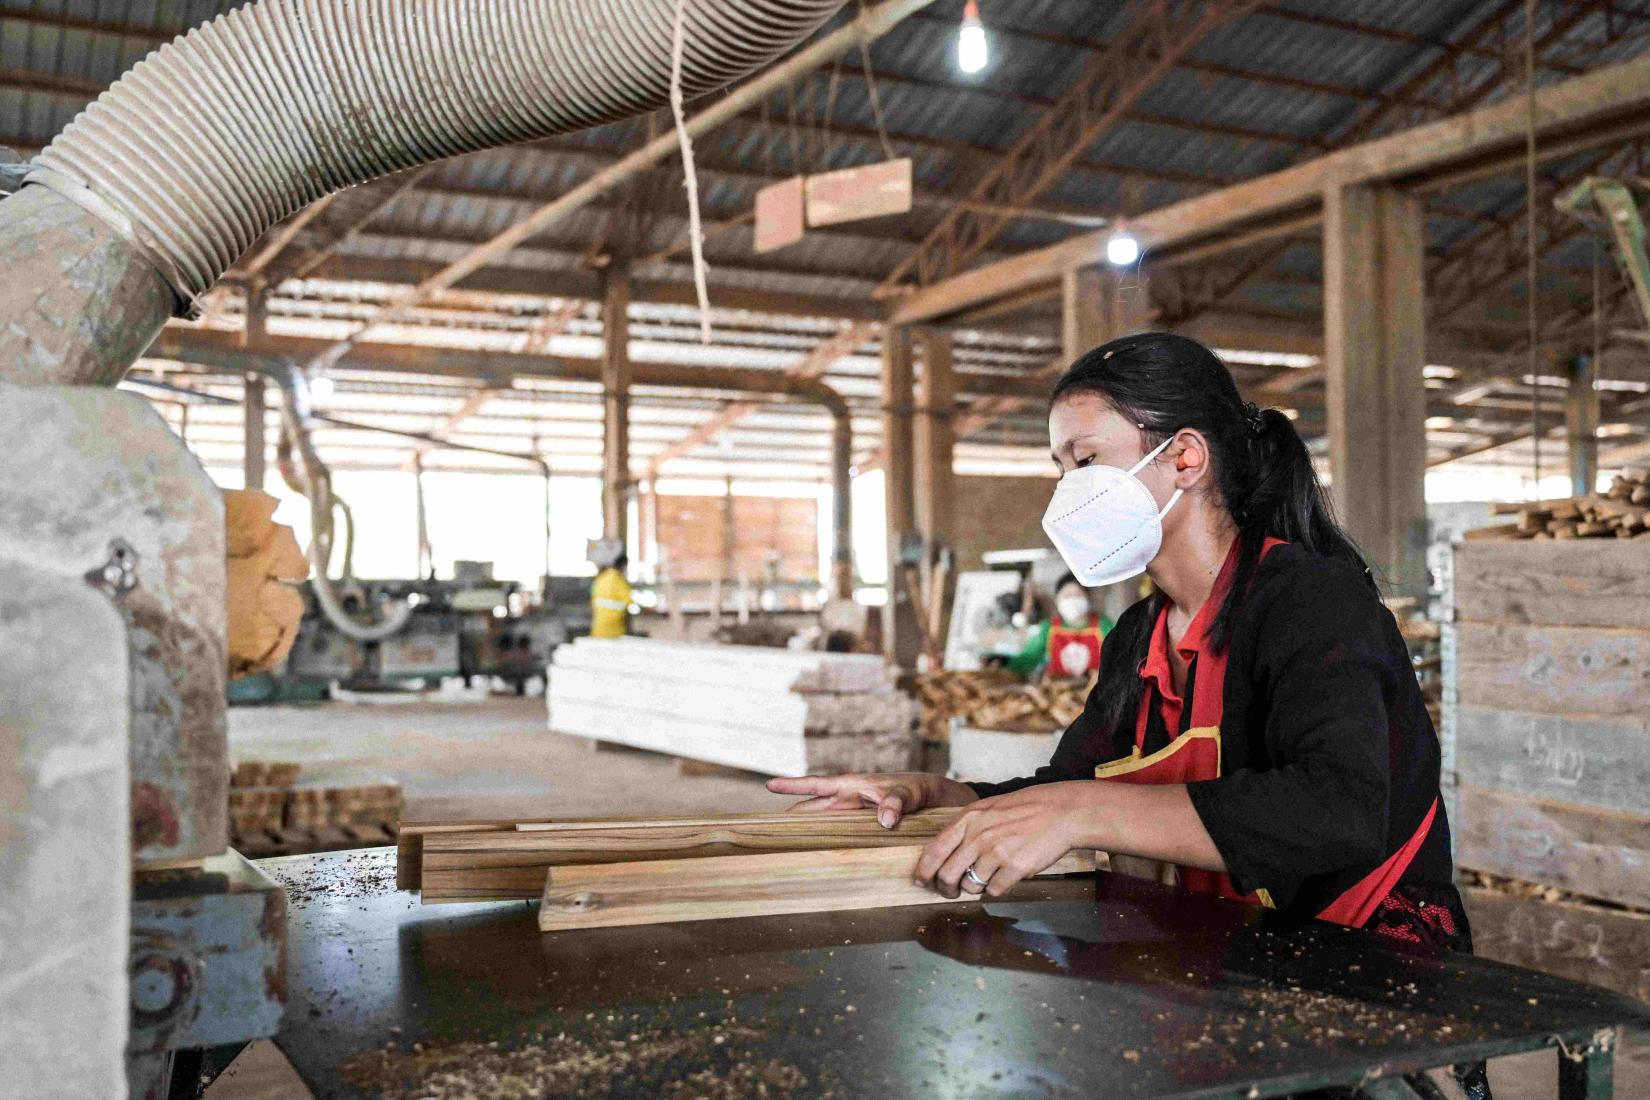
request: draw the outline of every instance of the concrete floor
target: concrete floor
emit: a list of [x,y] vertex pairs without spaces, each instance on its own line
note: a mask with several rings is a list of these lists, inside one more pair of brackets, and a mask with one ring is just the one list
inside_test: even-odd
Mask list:
[[[361,781],[388,777],[403,784],[406,819],[723,813],[778,809],[790,801],[767,793],[759,777],[738,775],[680,776],[672,758],[628,750],[593,751],[589,742],[547,730],[543,698],[498,697],[477,703],[337,704],[233,708],[229,715],[230,752],[234,760],[284,760],[301,762],[303,780]],[[306,1096],[277,1052],[262,1043],[209,1090],[210,1100],[297,1100]],[[1496,1100],[1550,1100],[1556,1096],[1556,1059],[1550,1052],[1500,1059],[1489,1067]],[[1616,1097],[1650,1099],[1650,1039],[1641,1037],[1625,1041],[1617,1060]]]
[[390,778],[403,784],[405,819],[730,813],[779,810],[792,801],[766,792],[759,777],[738,775],[679,776],[673,758],[622,749],[594,752],[589,741],[548,731],[544,699],[498,696],[482,702],[341,704],[231,708],[228,717],[231,759],[298,762],[304,766],[299,781],[363,782]]

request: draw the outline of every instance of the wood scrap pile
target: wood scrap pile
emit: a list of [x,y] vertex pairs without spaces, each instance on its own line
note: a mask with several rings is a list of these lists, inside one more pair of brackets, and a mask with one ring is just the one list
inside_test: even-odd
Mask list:
[[[424,904],[541,899],[540,927],[549,930],[944,902],[941,896],[910,881],[922,845],[956,819],[961,810],[946,808],[908,815],[895,830],[884,829],[870,811],[679,818],[632,818],[597,820],[515,820],[412,822],[403,824],[398,840],[397,887],[420,891]],[[1044,874],[1080,873],[1094,869],[1093,858],[1071,856]]]
[[1463,536],[1466,540],[1503,539],[1650,538],[1650,467],[1628,467],[1615,477],[1607,494],[1525,504],[1513,503],[1496,504],[1495,514],[1516,516],[1515,523],[1495,525],[1467,532]]
[[911,683],[910,690],[923,708],[919,735],[926,743],[941,744],[948,742],[952,718],[964,717],[993,700],[996,691],[1018,685],[1019,679],[1007,670],[998,668],[962,671],[938,670],[917,675]]
[[979,729],[1021,733],[1051,733],[1063,730],[1080,715],[1096,679],[1092,677],[1086,680],[1056,681],[999,689],[991,693],[991,698],[967,715],[967,724]]
[[394,842],[402,806],[401,785],[392,781],[351,784],[298,784],[299,765],[292,763],[242,762],[232,771],[229,798],[230,847],[252,858],[384,845]]

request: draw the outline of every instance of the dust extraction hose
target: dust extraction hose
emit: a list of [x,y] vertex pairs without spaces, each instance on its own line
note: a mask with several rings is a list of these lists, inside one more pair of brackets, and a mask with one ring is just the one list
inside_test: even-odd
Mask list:
[[[261,0],[206,23],[143,60],[65,129],[37,159],[35,181],[85,187],[127,218],[182,299],[198,298],[270,226],[332,191],[439,158],[588,127],[647,112],[668,102],[674,0]],[[764,64],[803,38],[841,6],[842,0],[688,0],[683,85],[688,96],[718,88]]]

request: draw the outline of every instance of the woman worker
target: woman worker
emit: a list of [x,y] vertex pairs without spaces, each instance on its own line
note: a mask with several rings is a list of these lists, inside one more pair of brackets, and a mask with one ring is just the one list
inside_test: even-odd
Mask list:
[[1049,417],[1053,456],[1062,473],[1043,524],[1079,581],[1093,588],[1147,572],[1157,591],[1127,610],[1105,642],[1098,684],[1047,765],[1028,778],[970,785],[919,772],[773,780],[774,792],[809,796],[799,810],[875,806],[885,827],[925,806],[966,806],[970,809],[926,847],[915,873],[949,898],[963,892],[996,896],[1075,849],[1095,849],[1173,864],[1183,886],[1424,943],[1470,950],[1470,932],[1453,882],[1448,826],[1439,795],[1440,749],[1394,619],[1380,601],[1368,567],[1328,510],[1301,439],[1286,415],[1244,404],[1229,372],[1214,354],[1190,338],[1154,333],[1115,340],[1077,359],[1055,387]]
[[1055,616],[1046,619],[1032,631],[1021,651],[1007,661],[1006,668],[1027,678],[1042,670],[1047,677],[1055,679],[1085,679],[1098,670],[1103,637],[1114,625],[1107,617],[1093,610],[1088,594],[1072,573],[1066,573],[1059,582],[1055,594]]

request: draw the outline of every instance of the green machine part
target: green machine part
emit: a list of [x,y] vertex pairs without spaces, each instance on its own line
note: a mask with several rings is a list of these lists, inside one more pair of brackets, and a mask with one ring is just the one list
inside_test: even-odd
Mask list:
[[1626,181],[1590,176],[1558,197],[1554,202],[1558,209],[1577,217],[1596,230],[1607,234],[1613,242],[1616,260],[1633,291],[1641,323],[1650,330],[1650,258],[1647,254],[1645,225],[1633,191],[1650,189],[1644,181]]

